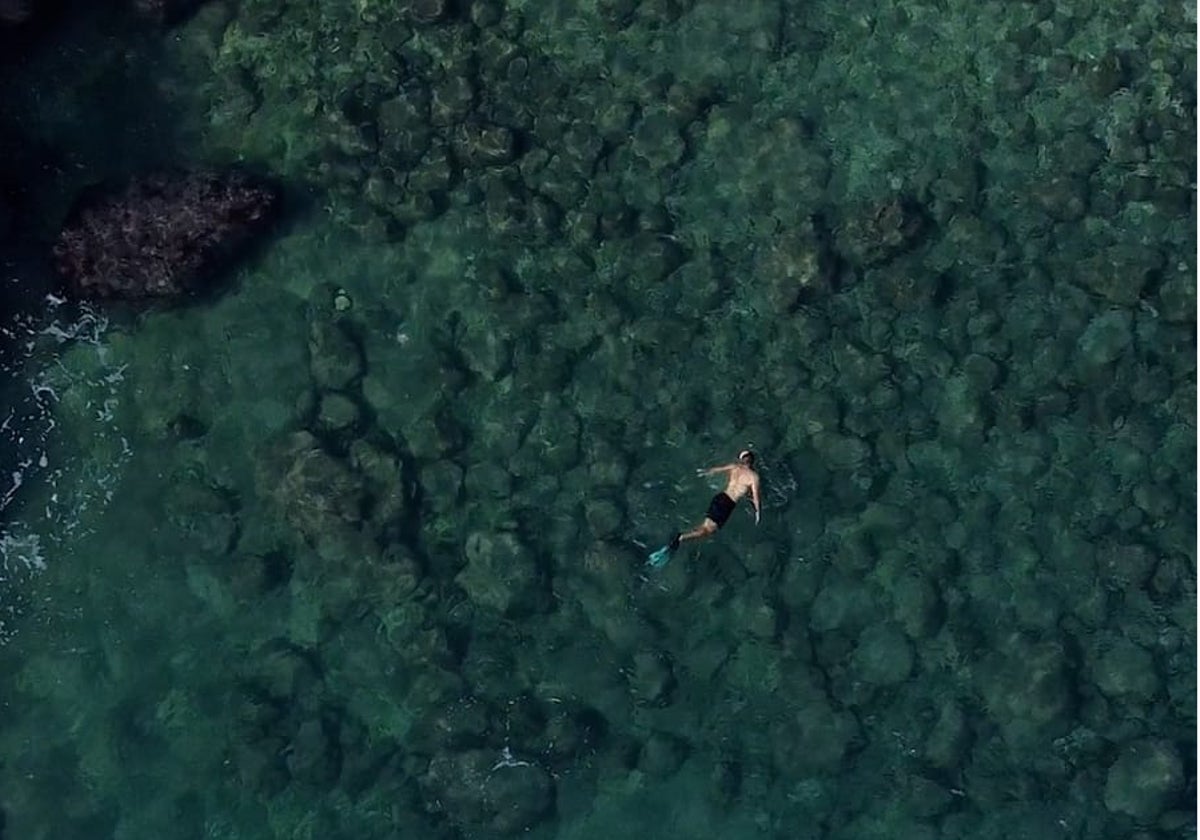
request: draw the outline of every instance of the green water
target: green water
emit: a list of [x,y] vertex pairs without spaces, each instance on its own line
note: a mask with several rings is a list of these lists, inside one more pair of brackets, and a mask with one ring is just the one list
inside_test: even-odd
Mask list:
[[[722,2],[715,0],[460,2],[433,24],[418,19],[443,3],[213,2],[171,32],[85,14],[3,73],[3,125],[56,154],[33,183],[31,232],[48,244],[78,188],[166,163],[248,166],[285,184],[287,219],[210,302],[141,312],[50,307],[16,380],[53,390],[29,433],[46,444],[5,513],[0,590],[0,838],[34,838],[837,838],[1171,838],[1195,836],[1195,9],[1180,3]],[[751,445],[760,455],[764,511],[757,527],[744,501],[714,539],[685,545],[662,571],[645,569],[646,553],[700,520],[717,485],[693,475]]]

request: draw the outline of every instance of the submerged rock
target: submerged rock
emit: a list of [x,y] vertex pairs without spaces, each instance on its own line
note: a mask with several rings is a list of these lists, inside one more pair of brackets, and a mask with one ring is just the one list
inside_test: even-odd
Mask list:
[[1080,364],[1086,371],[1093,371],[1103,367],[1119,359],[1133,343],[1133,318],[1128,311],[1113,310],[1099,315],[1092,320],[1082,334],[1077,343]]
[[84,299],[172,299],[199,292],[271,223],[278,207],[278,193],[274,186],[241,173],[200,172],[181,174],[156,174],[135,178],[118,193],[86,193],[77,203],[53,250],[55,265],[72,295]]
[[895,618],[907,634],[914,639],[926,637],[933,634],[939,622],[940,602],[938,591],[933,581],[923,575],[913,573],[899,577],[891,591]]
[[853,668],[858,677],[866,683],[875,686],[895,686],[907,680],[911,672],[914,658],[911,645],[901,631],[889,624],[877,624],[867,628],[861,635],[853,657]]
[[1067,724],[1074,709],[1075,701],[1068,652],[1060,642],[1049,640],[1034,642],[1014,633],[999,649],[1007,652],[987,657],[975,673],[978,687],[990,717],[998,723],[1006,740],[1010,743],[1028,742],[1057,734]]
[[952,768],[960,764],[970,739],[965,715],[956,703],[949,701],[942,706],[937,719],[928,734],[923,749],[923,756],[932,766],[943,769]]
[[523,545],[515,534],[503,532],[493,533],[475,532],[468,537],[465,544],[466,568],[457,576],[457,580],[474,603],[510,616],[539,612],[545,607],[547,595],[543,579],[530,549]]
[[335,728],[330,722],[319,719],[311,719],[301,723],[290,744],[286,759],[286,765],[292,777],[312,785],[323,786],[332,784],[338,777],[342,759]]
[[649,632],[635,610],[630,609],[628,592],[634,581],[634,573],[643,559],[623,544],[613,541],[597,540],[585,552],[581,563],[564,572],[563,578],[565,585],[579,605],[588,621],[616,647],[624,650],[634,647]]
[[548,773],[537,765],[520,759],[507,750],[500,752],[471,750],[455,753],[442,753],[434,757],[421,783],[427,802],[435,809],[443,812],[463,829],[489,830],[508,835],[526,831],[550,815],[554,805],[554,783]]
[[359,521],[363,502],[361,484],[342,463],[323,450],[312,436],[304,432],[298,432],[278,444],[261,464],[260,478],[263,487],[274,491],[295,524],[300,525],[331,518],[355,525]]
[[340,322],[318,319],[310,323],[308,344],[310,368],[314,382],[320,387],[332,390],[346,389],[363,374],[365,365],[361,349]]
[[437,23],[447,16],[450,6],[449,0],[409,0],[405,5],[409,19],[414,23],[425,26]]
[[632,134],[632,147],[634,154],[646,161],[653,171],[658,172],[672,168],[679,163],[687,150],[675,121],[664,108],[651,108],[637,125]]
[[638,768],[653,778],[666,778],[672,775],[679,769],[689,752],[689,744],[673,733],[659,731],[651,734],[643,745],[638,761]]
[[317,414],[315,419],[316,427],[320,432],[333,434],[351,432],[361,419],[360,411],[356,403],[344,394],[336,392],[327,392],[321,395],[317,408]]
[[273,501],[291,526],[324,558],[332,560],[349,556],[362,556],[371,552],[368,538],[361,532],[367,497],[362,480],[341,461],[324,450],[313,436],[306,432],[297,432],[267,447],[256,464],[256,476],[259,492]]
[[1099,658],[1094,667],[1096,682],[1104,694],[1113,699],[1135,703],[1146,703],[1158,693],[1159,682],[1152,655],[1139,645],[1128,639],[1118,639],[1110,645]]
[[377,120],[384,160],[401,164],[415,164],[428,148],[431,132],[429,125],[430,102],[428,90],[421,85],[408,84],[400,88],[396,96],[379,104],[377,114]]
[[396,454],[363,440],[356,440],[349,446],[349,460],[352,467],[362,477],[371,501],[371,519],[376,525],[381,527],[400,518],[408,507],[412,495],[406,483],[401,460]]
[[1108,772],[1104,793],[1104,805],[1109,811],[1123,813],[1144,821],[1155,818],[1181,792],[1185,778],[1183,765],[1177,750],[1169,742],[1147,739],[1128,744]]
[[1137,303],[1151,282],[1153,276],[1163,268],[1164,259],[1160,251],[1148,245],[1134,245],[1126,247],[1114,246],[1098,250],[1064,267],[1069,269],[1064,275],[1109,303],[1128,306]]
[[925,229],[925,218],[919,206],[913,201],[902,198],[895,198],[870,207],[848,219],[837,233],[837,243],[840,251],[853,263],[866,266],[880,264],[892,259],[912,247]]
[[835,268],[833,258],[810,223],[799,229],[789,231],[771,240],[770,244],[756,254],[756,275],[773,310],[781,313],[793,311],[798,305],[805,304],[832,291]]
[[787,692],[789,713],[770,728],[771,743],[775,759],[781,766],[785,763],[799,775],[809,776],[836,773],[847,754],[861,738],[860,728],[854,715],[833,703],[813,673],[795,674],[783,688]]
[[516,139],[512,131],[506,127],[474,123],[460,124],[452,137],[452,147],[459,160],[466,166],[473,168],[498,166],[510,163],[517,155],[517,146]]
[[633,667],[628,674],[629,686],[632,694],[640,704],[648,706],[665,706],[670,704],[676,681],[670,659],[663,653],[655,651],[642,651],[633,657]]

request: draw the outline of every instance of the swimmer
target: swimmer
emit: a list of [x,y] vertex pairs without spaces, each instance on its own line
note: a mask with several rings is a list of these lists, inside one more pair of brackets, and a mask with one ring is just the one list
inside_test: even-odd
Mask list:
[[674,533],[666,546],[652,553],[649,560],[650,565],[657,567],[665,564],[671,553],[678,549],[682,542],[706,538],[717,532],[726,522],[740,499],[749,492],[753,506],[756,525],[760,520],[761,507],[759,474],[754,470],[755,454],[750,450],[742,450],[735,462],[696,471],[697,476],[707,476],[726,472],[728,477],[725,489],[714,496],[702,522],[690,531]]

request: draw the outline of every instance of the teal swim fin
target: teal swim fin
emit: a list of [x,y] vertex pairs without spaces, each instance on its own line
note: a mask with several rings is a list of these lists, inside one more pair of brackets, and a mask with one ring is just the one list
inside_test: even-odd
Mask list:
[[670,559],[671,553],[669,546],[664,546],[649,554],[647,561],[647,565],[656,569],[664,567]]
[[675,533],[671,538],[668,544],[653,552],[648,557],[647,564],[653,568],[657,569],[665,566],[673,553],[680,545],[681,533]]

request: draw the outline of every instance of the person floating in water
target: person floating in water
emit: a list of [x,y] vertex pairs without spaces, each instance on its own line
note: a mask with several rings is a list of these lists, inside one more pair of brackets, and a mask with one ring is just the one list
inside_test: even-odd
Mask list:
[[750,450],[742,450],[734,463],[697,470],[698,477],[726,473],[728,477],[725,489],[714,496],[703,520],[698,526],[686,532],[678,532],[673,535],[667,545],[652,553],[649,560],[650,565],[657,567],[664,565],[671,555],[684,541],[702,539],[711,536],[723,526],[742,497],[749,493],[753,504],[756,524],[760,521],[761,506],[759,474],[754,470],[755,454]]

